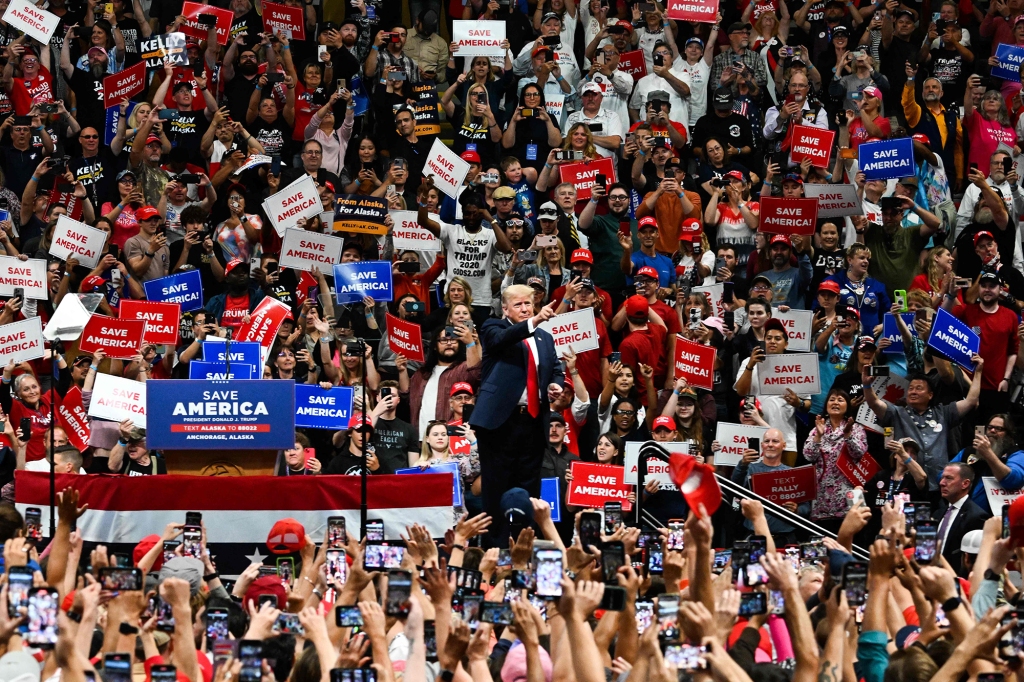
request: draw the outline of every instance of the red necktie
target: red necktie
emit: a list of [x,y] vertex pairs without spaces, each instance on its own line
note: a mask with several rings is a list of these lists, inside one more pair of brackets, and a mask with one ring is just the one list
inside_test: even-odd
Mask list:
[[527,371],[527,406],[529,414],[535,418],[539,416],[540,409],[539,400],[539,389],[537,369],[532,348],[530,344],[524,341],[527,351],[528,366]]

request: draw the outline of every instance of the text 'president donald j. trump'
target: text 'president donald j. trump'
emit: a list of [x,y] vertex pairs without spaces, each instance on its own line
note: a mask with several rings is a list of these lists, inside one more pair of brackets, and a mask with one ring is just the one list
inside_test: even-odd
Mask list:
[[492,533],[497,546],[505,546],[503,533],[507,527],[500,506],[501,495],[511,488],[522,487],[533,497],[539,497],[541,462],[546,443],[546,425],[551,403],[561,394],[564,377],[551,334],[536,327],[554,316],[553,304],[534,311],[533,290],[530,286],[512,285],[502,293],[503,319],[489,319],[480,328],[483,356],[481,386],[470,422],[478,437],[484,510],[496,521]]

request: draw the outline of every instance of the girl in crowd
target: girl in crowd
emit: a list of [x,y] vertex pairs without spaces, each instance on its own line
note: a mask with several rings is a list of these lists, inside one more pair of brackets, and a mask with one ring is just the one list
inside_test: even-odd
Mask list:
[[[480,468],[479,456],[476,444],[477,438],[469,424],[456,427],[461,430],[461,436],[470,442],[469,454],[456,454],[451,449],[447,423],[441,420],[430,421],[423,437],[420,455],[416,461],[410,462],[410,465],[424,469],[453,461],[458,465],[464,497],[471,494],[478,497],[481,493]],[[455,518],[459,519],[465,512],[465,505],[454,508]]]
[[661,413],[663,416],[671,417],[675,421],[677,436],[676,440],[680,442],[692,442],[690,453],[698,458],[698,462],[702,462],[706,459],[713,463],[711,445],[713,441],[712,423],[705,423],[702,413],[698,406],[698,399],[696,391],[688,386],[685,379],[679,378]]
[[598,406],[601,432],[613,431],[613,407],[623,400],[629,400],[638,407],[637,420],[641,422],[645,421],[644,409],[639,400],[639,395],[635,382],[632,368],[617,362],[612,362],[608,368],[608,376],[604,383]]
[[229,262],[236,258],[246,262],[254,255],[254,249],[260,244],[262,221],[258,215],[246,213],[245,187],[236,183],[229,188],[227,199],[227,205],[231,216],[218,224],[214,231],[214,241],[220,245],[225,261]]
[[[523,87],[520,106],[517,107],[502,137],[503,151],[521,161],[523,175],[529,183],[535,185],[539,174],[543,169],[544,160],[548,158],[550,151],[561,144],[562,137],[560,131],[546,110],[543,90],[534,82]],[[523,116],[523,109],[529,110],[533,115]]]
[[501,140],[502,132],[497,122],[491,101],[487,87],[479,83],[472,83],[467,89],[465,104],[455,104],[452,100],[457,88],[467,80],[467,74],[460,74],[455,85],[449,88],[442,97],[440,102],[447,118],[452,122],[455,132],[452,150],[459,154],[471,149],[475,150],[480,157],[481,167],[497,164],[497,143]]
[[545,300],[549,298],[551,293],[569,283],[572,274],[565,266],[565,254],[564,247],[560,239],[556,239],[556,243],[543,248],[536,263],[523,264],[518,268],[514,279],[516,284],[526,284],[531,278],[540,277],[544,282],[546,295]]
[[146,204],[145,198],[134,173],[129,170],[124,170],[117,174],[117,187],[120,199],[116,205],[109,202],[104,203],[101,209],[101,213],[114,224],[114,230],[110,242],[123,249],[126,241],[139,233],[138,223],[134,212]]
[[624,465],[624,445],[621,437],[611,432],[606,432],[599,437],[595,449],[596,461],[601,464],[621,466]]
[[[322,148],[321,168],[340,177],[350,137],[352,133],[354,120],[354,111],[351,92],[347,90],[335,90],[326,104],[313,114],[305,128],[304,134],[306,140],[312,139],[318,141]],[[334,108],[339,99],[345,102],[345,115],[340,127],[335,128],[336,120]]]
[[577,123],[570,127],[565,136],[561,149],[552,149],[548,155],[544,170],[540,172],[536,185],[536,191],[542,193],[553,187],[557,186],[560,182],[560,174],[559,167],[562,162],[554,157],[558,151],[572,151],[582,153],[583,157],[582,161],[593,161],[599,158],[589,127],[583,123]]
[[[921,290],[927,294],[931,302],[930,308],[938,309],[942,302],[942,294],[943,278],[952,273],[954,269],[955,259],[951,251],[943,246],[937,246],[930,251],[926,257],[924,271],[914,278],[908,290]],[[962,302],[963,290],[957,290],[958,299]]]
[[435,330],[447,320],[454,307],[461,304],[467,307],[472,313],[474,323],[479,327],[487,318],[485,309],[483,313],[476,312],[482,307],[473,305],[473,301],[471,285],[464,279],[460,277],[453,277],[444,294],[444,306],[436,308],[428,316],[423,326],[427,333]]
[[361,138],[357,138],[354,144],[348,144],[345,165],[341,172],[340,177],[345,193],[356,194],[371,194],[382,184],[380,178],[385,176],[383,164],[378,154],[378,146],[374,139],[368,136]]

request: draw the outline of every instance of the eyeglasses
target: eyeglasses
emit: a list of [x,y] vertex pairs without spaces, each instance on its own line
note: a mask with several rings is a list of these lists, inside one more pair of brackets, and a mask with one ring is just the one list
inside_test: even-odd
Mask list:
[[30,57],[28,58],[24,58],[22,61],[23,64],[33,64],[38,63],[38,59],[34,57]]
[[80,135],[80,139],[97,139],[100,137],[97,135]]
[[636,410],[626,410],[618,409],[614,411],[614,415],[620,415],[631,416],[636,414]]
[[986,426],[986,431],[994,431],[1004,433],[1008,430],[1004,427],[992,425]]
[[133,185],[136,184],[136,180],[132,178],[128,177],[125,177],[118,181],[121,183]]
[[457,344],[460,340],[456,338],[448,338],[442,337],[438,339],[438,343],[447,344]]
[[322,151],[316,150],[307,150],[301,153],[312,156],[322,156]]
[[609,196],[609,200],[612,201],[625,201],[629,199],[628,195],[615,195],[613,196]]
[[760,284],[751,287],[751,290],[766,290],[770,289],[770,287],[766,285]]
[[530,92],[526,92],[523,96],[524,98],[529,97],[540,97],[540,92],[531,91]]

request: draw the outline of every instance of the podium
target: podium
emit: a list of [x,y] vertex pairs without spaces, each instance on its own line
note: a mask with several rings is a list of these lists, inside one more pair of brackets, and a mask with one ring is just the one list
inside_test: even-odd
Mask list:
[[168,450],[163,452],[168,474],[199,476],[273,476],[278,450],[267,450],[224,449],[220,450]]

